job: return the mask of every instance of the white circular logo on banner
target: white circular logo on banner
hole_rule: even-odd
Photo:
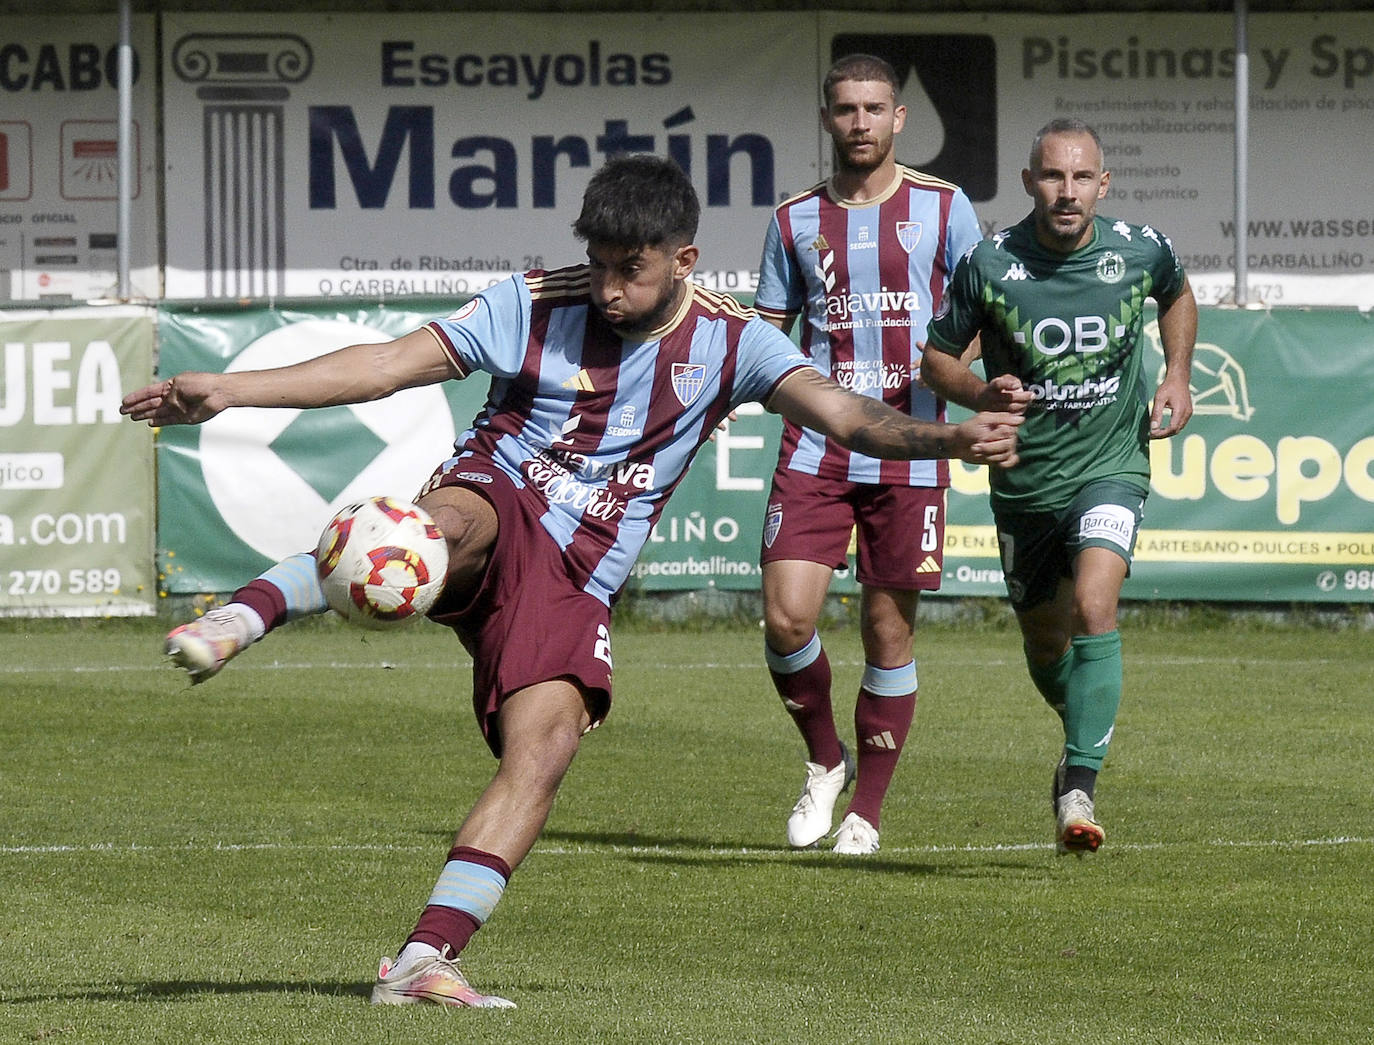
[[[438,385],[403,390],[379,401],[344,407],[383,447],[330,502],[270,447],[304,412],[296,409],[243,408],[228,410],[202,425],[200,440],[201,467],[209,495],[226,524],[255,551],[274,560],[314,547],[322,528],[342,504],[384,494],[410,501],[438,463],[450,457],[455,431],[447,399]],[[225,370],[231,372],[280,367],[322,355],[351,344],[388,342],[393,336],[366,326],[335,320],[306,320],[273,330],[245,347]],[[332,448],[321,446],[322,456]]]

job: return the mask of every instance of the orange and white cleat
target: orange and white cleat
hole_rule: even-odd
[[[393,968],[389,958],[382,959],[371,997],[372,1004],[404,1005],[426,1002],[457,1007],[494,1008],[516,1008],[515,1004],[504,998],[480,994],[471,986],[459,968],[457,958],[449,958],[447,946],[440,955],[419,958],[403,969]]]

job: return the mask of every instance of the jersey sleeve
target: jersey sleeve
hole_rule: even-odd
[[[1185,279],[1185,271],[1169,238],[1162,233],[1148,226],[1142,226],[1142,234],[1158,244],[1154,260],[1151,266],[1151,278],[1155,288],[1152,295],[1159,304],[1167,305],[1173,302],[1183,290]]]
[[[976,245],[982,238],[981,228],[971,203],[963,191],[959,190],[953,196],[948,217],[945,254],[946,271],[953,271],[957,266],[958,261]]]
[[[981,281],[975,262],[976,243],[964,253],[957,264],[948,286],[927,330],[927,346],[950,355],[959,356],[978,333],[982,323],[982,306]]]
[[[805,289],[798,272],[794,257],[783,234],[779,213],[775,211],[770,220],[765,237],[759,273],[759,280],[754,300],[755,310],[771,319],[782,320],[800,313],[805,305]]]
[[[801,368],[815,368],[812,360],[799,349],[788,336],[764,320],[754,318],[744,328],[738,344],[736,374],[731,396],[731,408],[748,401],[766,402],[783,378]]]
[[[478,369],[504,378],[518,375],[524,356],[530,327],[530,292],[522,274],[518,274],[481,292],[449,316],[431,321],[425,327],[435,336],[463,378]]]

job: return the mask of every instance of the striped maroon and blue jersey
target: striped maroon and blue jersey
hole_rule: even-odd
[[[697,451],[731,410],[746,401],[766,401],[784,376],[812,364],[785,336],[730,297],[690,284],[679,312],[663,328],[636,341],[621,338],[590,303],[587,265],[519,274],[484,291],[449,317],[427,324],[464,378],[479,369],[492,375],[487,402],[470,429],[457,438],[454,456],[444,467],[459,471],[474,458],[494,462],[530,498],[536,498],[543,527],[561,548],[574,580],[608,605],[624,583],[653,526]]]
[[[853,391],[880,399],[907,415],[928,420],[944,420],[944,402],[916,381],[926,329],[959,258],[982,238],[971,203],[957,186],[899,165],[892,188],[879,199],[858,204],[841,200],[826,181],[781,203],[774,211],[765,240],[754,307],[762,316],[779,321],[802,315],[801,345],[819,369]],[[852,452],[820,434],[789,422],[785,426],[778,465],[833,480],[913,486],[948,486],[947,461],[883,461]]]

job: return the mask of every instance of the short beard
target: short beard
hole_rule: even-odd
[[[848,150],[837,146],[835,150],[837,170],[859,174],[867,174],[881,167],[891,153],[891,144],[888,148],[877,153],[871,162],[856,162],[852,159]]]
[[[1073,215],[1081,220],[1072,232],[1065,232],[1050,223],[1051,215],[1046,215],[1046,219],[1040,223],[1040,230],[1046,238],[1067,248],[1073,248],[1082,237],[1092,222],[1092,217],[1080,214]]]

